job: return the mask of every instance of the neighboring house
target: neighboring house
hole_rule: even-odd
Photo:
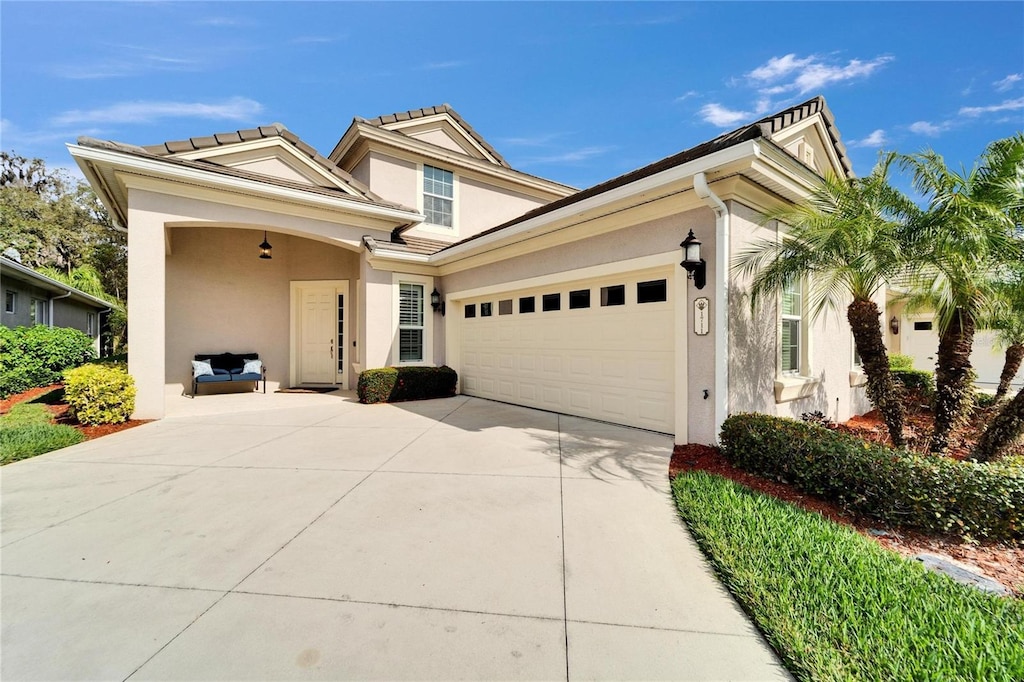
[[[935,371],[939,341],[938,326],[934,312],[922,311],[908,313],[893,291],[894,299],[890,301],[885,315],[889,321],[886,342],[890,352],[906,354],[912,358],[916,369]],[[998,344],[996,332],[989,330],[978,330],[975,335],[970,360],[976,375],[975,385],[982,390],[994,391],[998,385],[1005,360],[1005,349]],[[1015,389],[1024,386],[1024,368],[1020,368],[1010,386]]]
[[[0,288],[4,296],[4,307],[0,317],[0,325],[11,328],[41,324],[51,327],[68,327],[77,329],[88,335],[93,341],[95,350],[99,355],[101,332],[111,308],[110,303],[38,273],[5,255],[0,257]]]
[[[116,222],[128,229],[130,368],[138,387],[136,417],[159,418],[164,414],[165,394],[190,383],[190,359],[197,352],[257,351],[265,361],[269,381],[281,385],[334,384],[353,389],[360,370],[391,365],[449,365],[459,372],[461,393],[675,434],[676,442],[713,442],[727,413],[743,410],[795,416],[818,409],[839,420],[868,408],[849,330],[839,314],[810,320],[799,289],[752,314],[743,281],[728,272],[732,254],[757,237],[778,238],[778,226],[757,223],[762,210],[804,199],[825,171],[850,176],[850,166],[825,100],[819,97],[583,191],[515,170],[448,105],[353,122],[327,158],[280,125],[142,147],[81,137],[69,150]],[[691,230],[703,244],[707,284],[700,290],[682,267],[680,243]],[[263,242],[273,245],[269,259],[260,257]]]

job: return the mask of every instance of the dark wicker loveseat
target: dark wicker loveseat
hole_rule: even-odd
[[[202,353],[194,356],[195,361],[208,362],[212,368],[213,374],[197,375],[193,366],[192,396],[195,397],[199,384],[216,384],[242,382],[253,382],[253,391],[257,390],[259,382],[263,381],[263,393],[266,393],[266,368],[261,364],[259,373],[251,372],[247,373],[243,372],[247,361],[256,361],[260,359],[258,353],[231,353],[209,354]]]

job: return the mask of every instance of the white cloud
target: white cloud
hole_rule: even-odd
[[[1008,75],[1004,78],[994,82],[993,84],[996,90],[1002,92],[1008,91],[1024,78],[1024,74],[1018,73]]]
[[[974,117],[989,113],[1024,109],[1024,97],[1011,100],[1006,100],[999,104],[986,106],[962,107],[959,111],[959,115]]]
[[[801,57],[791,53],[780,57],[772,57],[768,61],[749,72],[746,76],[757,86],[762,94],[773,95],[794,91],[801,95],[821,88],[829,84],[868,77],[887,63],[893,61],[893,57],[884,55],[870,60],[852,59],[845,64],[830,62],[816,55]]]
[[[75,141],[80,135],[97,136],[103,133],[102,129],[94,127],[86,128],[60,128],[52,126],[47,126],[39,130],[24,130],[9,119],[0,119],[0,148],[8,150],[29,147],[33,148],[42,147],[56,143],[63,143]]]
[[[116,103],[106,107],[88,110],[73,110],[67,111],[51,119],[51,125],[66,126],[88,124],[108,124],[143,123],[165,118],[194,118],[248,121],[263,111],[263,107],[259,102],[243,97],[237,97],[219,102],[136,101]]]
[[[710,103],[703,106],[700,110],[700,114],[704,121],[719,127],[731,127],[741,123],[750,121],[754,115],[752,112],[729,109],[717,103]]]
[[[890,144],[883,129],[877,129],[861,140],[853,140],[848,144],[853,147],[861,147],[878,148]]]
[[[419,70],[440,70],[460,67],[466,64],[464,61],[452,60],[450,61],[434,62],[423,64],[418,67]]]
[[[937,136],[949,128],[948,123],[942,123],[936,124],[926,121],[917,121],[909,126],[909,130],[914,133],[932,137]]]
[[[614,147],[608,146],[591,146],[547,156],[535,157],[520,163],[520,165],[571,163],[583,162],[595,157],[600,156],[614,149]]]
[[[699,95],[698,91],[690,90],[681,95],[675,98],[674,102],[682,102]]]
[[[764,64],[756,68],[746,75],[756,81],[772,82],[784,77],[795,71],[803,68],[813,63],[816,57],[811,56],[801,59],[792,53],[781,57],[773,57]]]
[[[301,36],[294,38],[289,41],[292,44],[302,45],[317,44],[327,44],[337,42],[341,40],[344,36],[320,36],[311,35],[307,36]]]

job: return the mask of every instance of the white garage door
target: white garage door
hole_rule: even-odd
[[[463,300],[460,315],[460,365],[462,392],[466,394],[670,433],[674,433],[674,360],[672,270],[662,270],[572,282]]]

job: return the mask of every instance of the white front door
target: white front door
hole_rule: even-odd
[[[345,311],[348,291],[348,282],[297,283],[296,300],[297,308],[295,342],[295,384],[346,384],[347,377],[346,360],[344,356],[345,344],[348,337]]]
[[[901,347],[903,354],[910,356],[913,360],[913,365],[915,369],[935,372],[939,339],[936,321],[931,313],[919,314],[907,315],[901,333]]]

